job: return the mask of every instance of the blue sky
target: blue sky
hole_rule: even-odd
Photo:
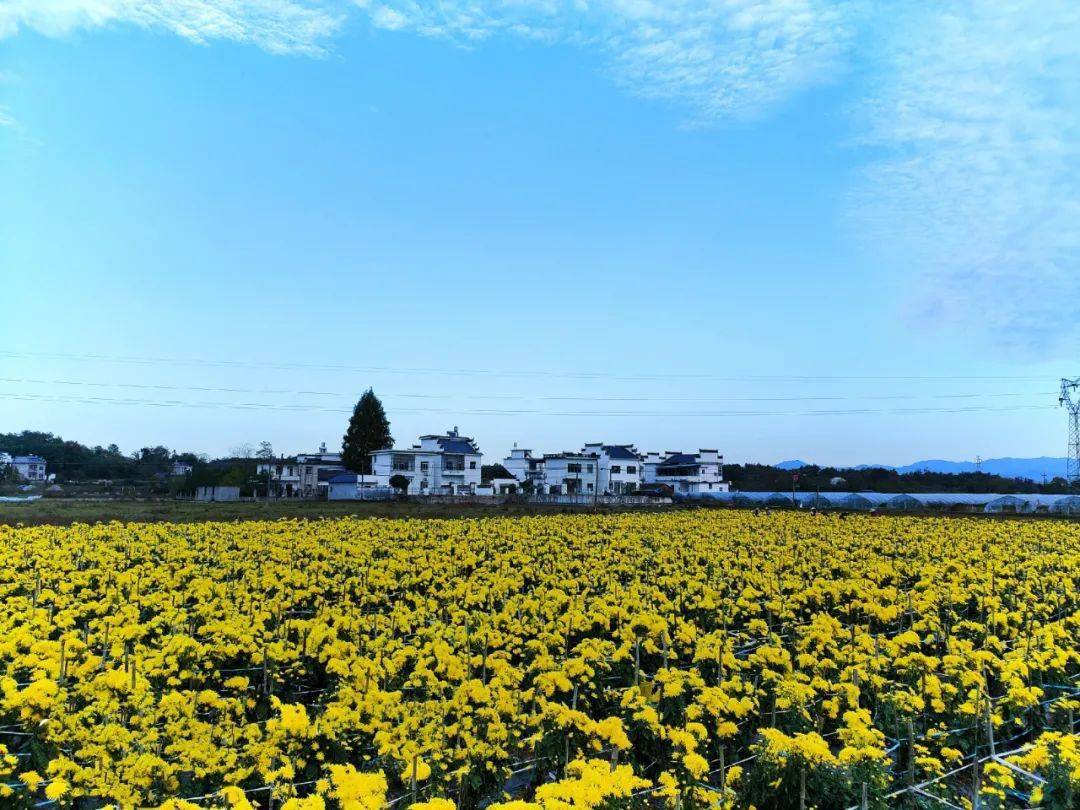
[[[1064,416],[1054,406],[1057,376],[1077,373],[1080,242],[1080,10],[1066,2],[912,3],[897,12],[871,3],[779,0],[337,2],[321,0],[0,0],[0,430],[32,428],[129,449],[154,442],[216,454],[267,438],[286,453],[339,442],[350,401],[369,384],[384,398],[399,441],[457,424],[497,457],[514,442],[548,451],[603,439],[655,450],[718,445],[730,460],[800,458],[836,463],[1063,453]]]

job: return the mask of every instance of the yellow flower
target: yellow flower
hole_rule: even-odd
[[[51,800],[56,800],[66,795],[70,792],[70,785],[64,778],[55,778],[45,787],[45,797]]]

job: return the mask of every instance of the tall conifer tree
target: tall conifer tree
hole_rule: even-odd
[[[391,447],[393,443],[389,422],[382,404],[370,387],[361,397],[355,407],[342,442],[342,462],[348,470],[363,475],[371,474],[371,452]]]

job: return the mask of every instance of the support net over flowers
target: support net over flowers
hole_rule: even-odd
[[[743,807],[885,807],[904,792],[912,800],[965,805],[978,794],[1002,807],[1054,802],[1080,788],[1075,736],[1080,648],[1080,526],[1076,523],[704,511],[466,520],[339,520],[0,528],[0,807],[129,807],[424,808]]]

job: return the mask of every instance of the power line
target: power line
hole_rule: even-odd
[[[739,375],[732,376],[703,372],[649,373],[622,375],[601,372],[560,372],[536,369],[501,370],[476,368],[439,368],[368,366],[311,363],[164,357],[146,357],[121,355],[0,351],[2,357],[41,360],[63,360],[150,365],[185,365],[260,369],[342,371],[363,373],[524,378],[536,377],[581,380],[700,380],[759,382],[873,382],[889,381],[910,382],[977,381],[1049,381],[1056,378],[1037,375]]]
[[[1056,391],[1034,392],[999,392],[977,393],[856,395],[768,396],[717,396],[667,397],[619,395],[615,396],[496,394],[387,393],[382,396],[389,398],[541,401],[596,402],[776,402],[873,400],[878,401],[933,399],[968,399],[1037,396],[1041,397],[1056,393]],[[55,385],[102,388],[121,388],[138,390],[185,391],[217,393],[335,397],[348,398],[355,395],[341,392],[296,389],[250,388],[88,381],[84,380],[44,379],[0,377],[0,383],[14,383],[32,385]]]
[[[521,415],[567,417],[602,417],[625,416],[652,417],[706,417],[817,416],[887,414],[891,415],[949,413],[1002,412],[1053,409],[1054,405],[1017,405],[1011,406],[919,407],[901,408],[863,408],[795,411],[749,410],[687,411],[632,410],[620,411],[567,411],[534,409],[418,408],[395,408],[397,413],[425,413],[455,415],[497,416],[516,416]],[[351,413],[352,409],[300,404],[280,404],[253,402],[235,402],[128,399],[102,397],[51,395],[16,392],[0,394],[0,399],[10,400],[141,407],[261,410],[288,412],[310,412]]]

